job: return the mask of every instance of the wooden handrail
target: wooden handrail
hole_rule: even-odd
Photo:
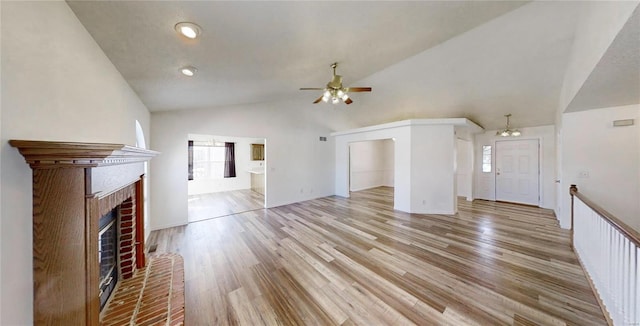
[[[589,199],[579,192],[576,185],[571,185],[570,190],[570,195],[572,196],[571,219],[571,229],[573,233],[574,222],[573,201],[573,196],[577,197],[585,204],[601,216],[606,221],[613,227],[621,233],[626,237],[633,243],[638,247],[640,247],[640,233],[636,231],[616,217]]]

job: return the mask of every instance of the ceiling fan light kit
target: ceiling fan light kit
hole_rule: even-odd
[[[332,104],[337,104],[343,101],[346,105],[353,103],[352,99],[349,97],[348,92],[370,92],[372,87],[355,87],[347,88],[343,87],[342,82],[342,76],[336,74],[337,63],[334,63],[330,66],[333,70],[333,76],[331,81],[327,84],[325,88],[300,88],[300,90],[322,90],[324,94],[313,102],[315,104],[321,101],[328,103],[330,100]]]
[[[322,99],[324,102],[328,102],[330,98],[333,104],[338,104],[340,100],[346,101],[350,98],[349,97],[342,89],[337,90],[337,91],[333,89],[326,89],[324,93]]]
[[[517,129],[511,129],[510,126],[510,120],[511,114],[507,114],[506,116],[505,114],[506,120],[506,125],[505,129],[497,131],[496,135],[498,136],[505,137],[510,137],[508,136],[516,137],[521,136],[521,132]]]

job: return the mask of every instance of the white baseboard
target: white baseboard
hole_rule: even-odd
[[[380,185],[369,186],[360,188],[353,189],[349,190],[353,192],[366,190],[381,187],[388,187],[388,186],[380,184]]]

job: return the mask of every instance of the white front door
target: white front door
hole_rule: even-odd
[[[538,140],[512,140],[508,141],[496,141],[496,200],[534,205],[539,207],[539,144]]]

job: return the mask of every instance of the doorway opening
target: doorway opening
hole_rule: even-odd
[[[540,202],[539,185],[540,174],[539,163],[539,139],[530,139],[528,140],[518,140],[496,141],[496,154],[495,187],[496,201],[503,201],[530,205],[539,206]]]
[[[471,141],[458,138],[456,142],[456,164],[455,168],[456,184],[456,193],[458,197],[468,201],[473,201],[473,145]]]
[[[371,191],[380,191],[390,196],[393,205],[393,200],[395,152],[395,141],[391,139],[376,140],[355,142],[349,143],[349,192],[357,192],[366,190]]]
[[[187,147],[189,157],[188,206],[188,223],[265,208],[266,204],[266,157],[265,152],[266,138],[237,137],[195,134],[189,134]]]

